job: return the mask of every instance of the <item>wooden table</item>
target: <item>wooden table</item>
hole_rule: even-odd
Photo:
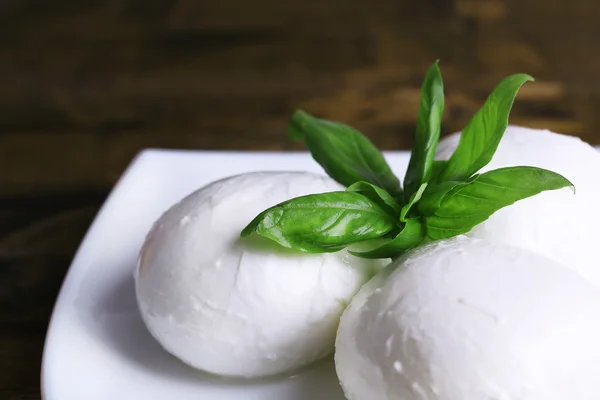
[[[40,360],[48,319],[59,287],[75,250],[97,210],[114,183],[136,152],[145,147],[206,149],[287,150],[302,148],[289,142],[284,134],[288,116],[297,107],[329,118],[342,120],[364,131],[383,149],[405,149],[411,146],[420,82],[427,67],[440,57],[448,95],[443,131],[449,132],[461,129],[499,79],[516,72],[530,72],[538,81],[524,87],[515,106],[511,122],[580,135],[589,141],[600,145],[600,57],[598,51],[600,3],[587,1],[485,0],[348,0],[344,1],[226,0],[199,2],[191,0],[131,0],[57,1],[3,0],[0,9],[0,399],[38,399]]]

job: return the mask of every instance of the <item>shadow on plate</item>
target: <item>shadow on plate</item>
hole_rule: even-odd
[[[133,364],[136,369],[141,369],[153,374],[162,376],[169,379],[193,381],[199,379],[198,373],[166,352],[152,336],[146,328],[139,312],[135,295],[133,274],[128,274],[115,284],[110,286],[92,305],[91,316],[94,320],[94,329],[100,340],[126,361]]]

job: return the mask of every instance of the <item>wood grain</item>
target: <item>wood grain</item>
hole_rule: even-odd
[[[302,148],[288,141],[284,134],[287,118],[296,107],[351,124],[368,134],[383,149],[406,149],[411,146],[421,78],[433,60],[440,58],[448,101],[442,130],[447,133],[461,129],[497,82],[508,74],[525,71],[537,77],[537,83],[525,85],[515,106],[511,122],[578,135],[600,145],[600,58],[597,53],[600,35],[600,3],[582,0],[499,0],[350,0],[342,1],[222,0],[204,3],[190,0],[54,0],[5,0],[0,3],[0,279],[0,399],[39,399],[39,369],[44,336],[55,297],[76,247],[109,190],[134,155],[145,147],[205,149],[286,150]]]

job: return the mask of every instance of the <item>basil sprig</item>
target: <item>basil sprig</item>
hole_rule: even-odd
[[[316,253],[337,251],[351,244],[381,237],[394,229],[396,225],[396,220],[392,214],[367,197],[357,192],[344,191],[324,193],[304,196],[289,200],[266,210],[257,216],[241,233],[242,237],[246,236],[253,232],[273,240],[286,247],[308,252]]]
[[[289,137],[295,140],[304,140],[310,150],[313,157],[333,179],[346,186],[350,186],[359,181],[366,181],[385,190],[400,200],[402,193],[399,179],[395,176],[382,154],[371,142],[368,138],[353,128],[341,123],[316,118],[301,110],[297,110],[293,115],[288,130]]]
[[[422,86],[420,104],[417,117],[417,129],[414,146],[411,155],[407,171],[404,180],[405,196],[409,199],[424,184],[428,182],[432,174],[435,154],[440,135],[442,115],[444,108],[444,98],[442,77],[438,65],[437,61],[429,70],[426,75]]]
[[[462,131],[458,147],[450,158],[446,167],[441,175],[441,180],[462,180],[467,179],[490,162],[508,125],[509,114],[518,91],[523,84],[528,81],[533,81],[532,77],[526,74],[516,74],[504,79],[493,91],[486,101],[484,105]]]
[[[564,176],[548,170],[525,166],[508,167],[477,174],[479,170],[490,162],[507,127],[509,114],[519,89],[525,82],[534,80],[527,74],[517,74],[504,79],[494,90],[463,131],[457,148],[449,160],[433,160],[440,135],[444,101],[442,76],[436,61],[427,73],[421,89],[421,100],[418,112],[415,140],[404,181],[404,190],[380,151],[360,132],[342,123],[319,119],[299,110],[293,114],[289,129],[290,137],[305,142],[314,158],[332,178],[348,187],[346,191],[316,194],[295,198],[272,207],[259,214],[242,232],[242,237],[255,233],[275,241],[283,246],[305,252],[317,253],[337,251],[357,243],[371,241],[378,243],[378,247],[365,251],[349,251],[354,255],[366,258],[395,258],[427,241],[443,239],[466,233],[484,221],[497,211],[518,201],[546,191],[574,186]]]
[[[371,183],[364,181],[360,181],[350,185],[347,189],[347,191],[359,192],[385,207],[389,207],[393,212],[392,214],[399,212],[401,212],[402,208],[395,198],[389,193],[385,190]]]
[[[467,182],[457,184],[454,188],[442,196],[435,210],[425,217],[425,223],[429,239],[443,239],[452,237],[469,231],[474,227],[484,221],[493,213],[520,200],[533,196],[547,190],[554,190],[570,186],[574,191],[574,186],[562,176],[549,171],[533,167],[507,167],[486,172],[480,175],[475,175]]]

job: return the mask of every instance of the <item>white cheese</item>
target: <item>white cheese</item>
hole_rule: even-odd
[[[494,169],[511,166],[533,166],[548,169],[561,174],[574,183],[576,190],[575,195],[567,188],[556,191],[549,191],[518,202],[497,212],[486,221],[473,229],[468,236],[503,242],[537,252],[572,268],[600,288],[600,263],[598,259],[598,229],[600,222],[600,154],[588,144],[575,137],[558,134],[545,130],[538,130],[509,126],[490,164],[483,168],[482,172]],[[447,160],[457,146],[459,138],[457,133],[440,141],[436,158]]]
[[[367,283],[355,297],[343,315],[336,343],[336,370],[349,400],[566,400],[600,400],[600,346],[598,340],[600,336],[600,291],[571,270],[537,254],[503,244],[461,237],[426,246],[408,254]]]
[[[324,357],[332,352],[340,315],[352,297],[373,274],[377,262],[358,259],[346,252],[312,255],[281,248],[275,243],[259,237],[240,239],[240,231],[261,211],[280,202],[305,194],[343,190],[341,186],[329,178],[309,173],[279,172],[267,172],[239,175],[213,183],[193,193],[171,208],[156,222],[143,247],[136,277],[136,293],[142,316],[150,331],[166,350],[190,365],[210,373],[228,376],[255,377],[289,372]]]

